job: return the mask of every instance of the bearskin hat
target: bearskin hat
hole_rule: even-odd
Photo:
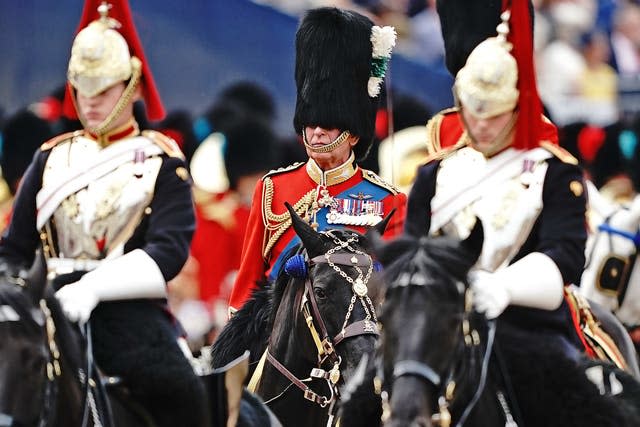
[[[49,123],[28,109],[24,109],[17,112],[8,119],[2,132],[2,139],[3,143],[2,154],[0,161],[0,165],[2,169],[2,174],[8,185],[12,194],[16,193],[19,181],[29,165],[35,153],[41,145],[49,139],[54,136]]]
[[[225,130],[224,161],[230,188],[235,189],[239,179],[243,176],[260,173],[265,173],[276,166],[275,152],[277,152],[276,145],[276,137],[274,132],[268,124],[260,118],[254,118],[237,122]]]
[[[295,76],[297,95],[294,123],[295,131],[300,135],[305,126],[320,126],[324,128],[346,130],[360,138],[354,149],[355,157],[360,160],[366,157],[373,140],[378,98],[369,96],[368,85],[372,67],[372,43],[371,39],[373,23],[369,18],[352,11],[330,8],[321,8],[308,11],[296,32],[296,57]]]
[[[466,0],[438,0],[436,4],[441,23],[442,32],[445,45],[447,68],[457,79],[456,86],[460,77],[459,71],[466,65],[472,51],[482,42],[497,35],[497,24],[501,22],[501,13],[509,9],[508,26],[509,30],[507,39],[512,48],[510,53],[515,60],[517,67],[517,88],[518,92],[517,105],[519,112],[514,145],[518,148],[531,148],[538,145],[540,135],[547,132],[554,135],[552,139],[557,143],[557,133],[554,126],[544,120],[542,116],[542,105],[536,88],[533,52],[533,6],[531,0],[487,0],[470,2]],[[478,53],[477,57],[487,57]]]

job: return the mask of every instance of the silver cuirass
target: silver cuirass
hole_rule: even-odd
[[[44,168],[42,191],[45,201],[39,201],[39,210],[48,209],[52,212],[43,220],[44,224],[40,231],[48,234],[51,248],[48,253],[56,258],[99,260],[109,256],[117,256],[122,253],[124,244],[131,236],[142,218],[152,199],[156,181],[161,164],[160,149],[143,136],[122,139],[104,148],[92,139],[82,136],[77,136],[53,147]]]
[[[546,160],[552,155],[544,149],[536,149],[527,151],[508,149],[488,159],[468,146],[457,151],[442,161],[437,177],[436,194],[432,201],[432,220],[430,233],[443,234],[459,238],[467,238],[478,217],[482,222],[485,237],[481,256],[476,266],[483,270],[494,271],[508,264],[517,253],[528,237],[537,218],[543,208],[542,191],[547,167]]]

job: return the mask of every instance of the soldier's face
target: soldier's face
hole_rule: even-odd
[[[92,97],[87,97],[78,92],[77,95],[77,103],[79,111],[85,121],[86,125],[90,128],[95,128],[102,124],[113,110],[123,93],[126,87],[124,82],[121,82]],[[122,125],[128,121],[132,114],[132,103],[129,103],[121,115],[116,120],[111,128],[116,128]]]
[[[309,157],[315,160],[319,167],[323,170],[327,170],[332,169],[341,165],[347,161],[351,153],[352,148],[358,140],[353,136],[349,136],[344,142],[329,152],[325,153],[318,153],[306,148],[307,153]],[[330,144],[343,132],[338,129],[326,129],[319,127],[313,127],[307,126],[304,130],[308,144],[316,148],[320,148]]]
[[[481,152],[486,156],[490,156],[497,153],[511,144],[513,136],[512,129],[507,129],[513,125],[511,121],[514,111],[509,111],[492,117],[481,119],[471,113],[466,109],[462,107],[462,113],[464,118],[466,130],[470,134],[472,147]]]

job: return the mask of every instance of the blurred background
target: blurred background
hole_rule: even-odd
[[[129,0],[136,26],[161,94],[168,110],[186,109],[196,116],[205,112],[221,89],[237,80],[252,80],[262,85],[273,94],[278,109],[277,126],[279,132],[290,132],[295,102],[295,87],[293,78],[295,30],[302,10],[313,3],[302,0],[288,2],[297,6],[295,11],[281,8],[285,2],[258,4],[249,0],[192,0],[185,2],[166,0]],[[27,0],[18,2],[3,2],[0,24],[4,34],[0,39],[4,60],[0,62],[0,107],[8,114],[49,94],[65,82],[67,61],[83,5],[81,0]],[[392,78],[398,89],[415,95],[435,109],[443,108],[451,104],[450,78],[441,65],[421,64],[406,57],[395,56],[392,65]]]

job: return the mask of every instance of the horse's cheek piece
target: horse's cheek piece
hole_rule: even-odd
[[[305,257],[300,254],[293,256],[287,260],[284,267],[285,271],[289,276],[294,277],[300,279],[306,279],[308,271],[307,265],[305,261]]]

